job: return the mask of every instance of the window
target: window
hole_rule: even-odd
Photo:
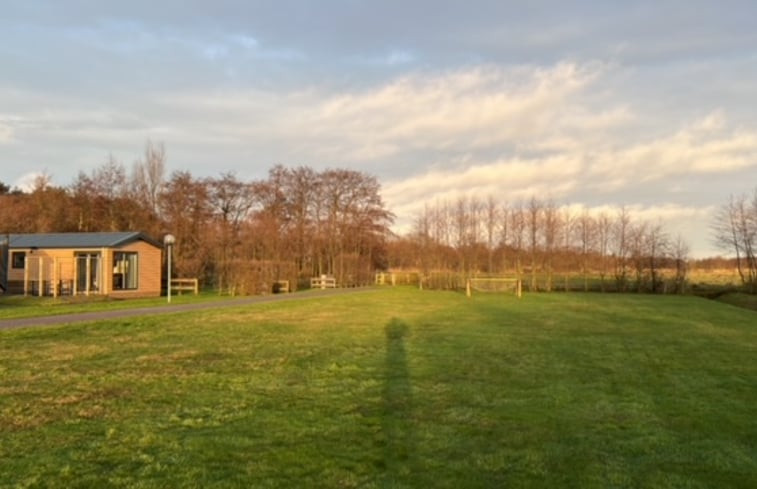
[[[113,272],[113,290],[134,290],[138,288],[138,254],[135,252],[115,252],[113,261],[114,265]]]
[[[26,252],[12,252],[12,268],[17,269],[25,269],[25,262]]]

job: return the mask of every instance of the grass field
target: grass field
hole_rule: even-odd
[[[132,299],[115,299],[104,296],[67,296],[55,298],[49,297],[26,297],[19,295],[0,296],[0,320],[44,316],[51,316],[87,312],[138,308],[159,306],[167,303],[167,297],[159,297]],[[172,296],[172,304],[180,304],[229,299],[229,295],[222,295],[212,292],[204,292],[196,296],[191,294],[177,295]]]
[[[461,294],[389,288],[365,294],[89,324],[0,332],[0,487],[597,487],[757,487],[757,312],[696,298],[605,294],[526,294],[523,299],[479,294],[468,300]]]

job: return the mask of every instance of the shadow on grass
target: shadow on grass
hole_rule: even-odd
[[[413,406],[412,387],[410,380],[405,345],[405,339],[409,332],[409,327],[399,319],[393,318],[385,327],[386,342],[385,379],[383,395],[382,424],[382,429],[385,439],[383,458],[385,473],[385,482],[389,485],[411,475],[416,446],[412,413]]]

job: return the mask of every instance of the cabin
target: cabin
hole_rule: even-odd
[[[0,237],[0,293],[6,293],[45,296],[74,295],[101,295],[120,298],[159,296],[161,292],[162,249],[160,243],[139,232],[99,232],[87,233],[10,234]]]

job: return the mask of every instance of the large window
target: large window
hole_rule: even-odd
[[[135,252],[115,252],[113,261],[114,265],[113,272],[113,290],[133,290],[138,288],[138,254]]]
[[[26,252],[21,252],[15,251],[17,252],[12,252],[12,268],[17,269],[25,269],[25,262]]]

